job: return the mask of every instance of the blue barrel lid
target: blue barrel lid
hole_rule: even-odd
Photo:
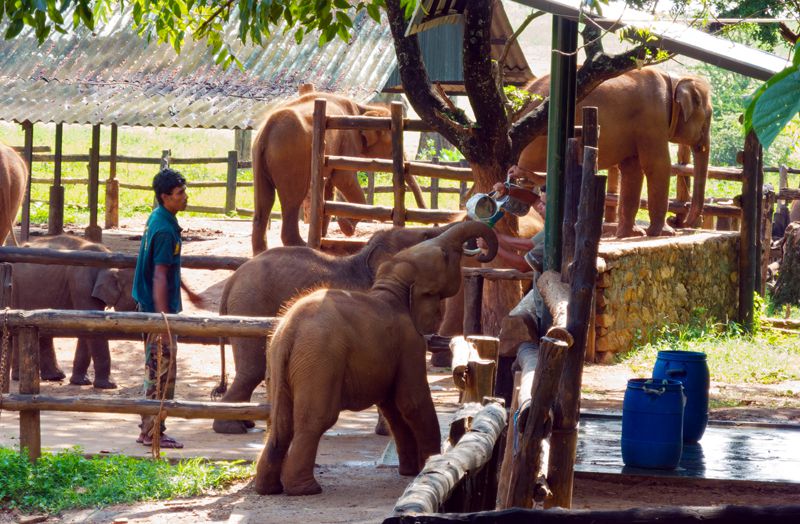
[[[658,359],[678,361],[705,361],[707,357],[705,353],[692,351],[670,350],[658,351]]]

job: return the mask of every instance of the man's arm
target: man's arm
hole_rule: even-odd
[[[168,288],[168,275],[169,265],[160,264],[156,264],[153,277],[153,299],[156,312],[169,313]]]

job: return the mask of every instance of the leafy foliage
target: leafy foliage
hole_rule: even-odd
[[[87,507],[137,501],[192,496],[223,487],[237,480],[245,479],[252,475],[252,466],[241,461],[229,462],[208,462],[198,458],[181,461],[172,466],[167,460],[152,460],[117,455],[105,457],[85,458],[77,447],[57,454],[44,453],[35,464],[31,464],[26,455],[9,448],[0,448],[0,506],[32,511],[56,512],[70,508]]]

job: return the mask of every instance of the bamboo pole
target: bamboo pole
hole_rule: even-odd
[[[21,412],[33,410],[44,411],[155,415],[159,412],[161,405],[160,400],[98,397],[57,397],[29,394],[3,395],[0,409]],[[247,419],[268,420],[270,415],[271,405],[254,403],[232,403],[166,400],[163,405],[163,413],[168,416],[189,419],[203,418],[232,420]]]
[[[320,98],[315,100],[313,118],[313,123],[311,157],[311,182],[310,186],[311,202],[308,239],[308,246],[314,249],[320,249],[325,212],[324,207],[324,191],[325,182],[323,178],[323,170],[325,158],[326,100]]]
[[[87,335],[94,334],[123,332],[124,333],[167,333],[167,327],[161,314],[151,313],[101,311],[85,311],[42,309],[40,310],[9,310],[7,316],[7,324],[9,328],[20,331],[33,327],[49,330],[71,330],[75,332],[83,332]],[[167,318],[172,335],[181,335],[211,337],[235,336],[240,337],[264,337],[275,326],[277,319],[270,317],[263,318],[230,316],[216,317],[195,317],[182,314],[167,314]]]
[[[596,263],[603,221],[606,177],[597,175],[596,165],[597,149],[586,147],[584,153],[582,189],[576,226],[576,251],[567,312],[567,329],[574,341],[574,346],[565,361],[558,398],[553,411],[553,429],[547,477],[554,497],[544,505],[570,508],[572,501],[573,475],[577,442],[577,430],[580,413],[580,390],[590,317],[595,314],[592,308],[597,272]]]

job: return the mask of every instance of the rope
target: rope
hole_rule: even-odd
[[[167,417],[163,413],[163,409],[166,392],[169,388],[170,372],[168,368],[167,375],[163,391],[161,387],[162,365],[162,361],[163,333],[159,335],[159,342],[157,350],[157,367],[156,396],[160,401],[158,412],[153,422],[152,435],[152,444],[151,451],[153,458],[160,459],[161,422]],[[175,349],[168,320],[165,313],[161,312],[165,324],[170,347],[171,362],[174,361]]]
[[[9,350],[9,331],[7,325],[9,307],[5,307],[3,315],[2,336],[2,342],[0,346],[0,414],[2,413],[3,395],[4,391],[9,387],[8,381],[9,375],[8,371],[10,351]]]

